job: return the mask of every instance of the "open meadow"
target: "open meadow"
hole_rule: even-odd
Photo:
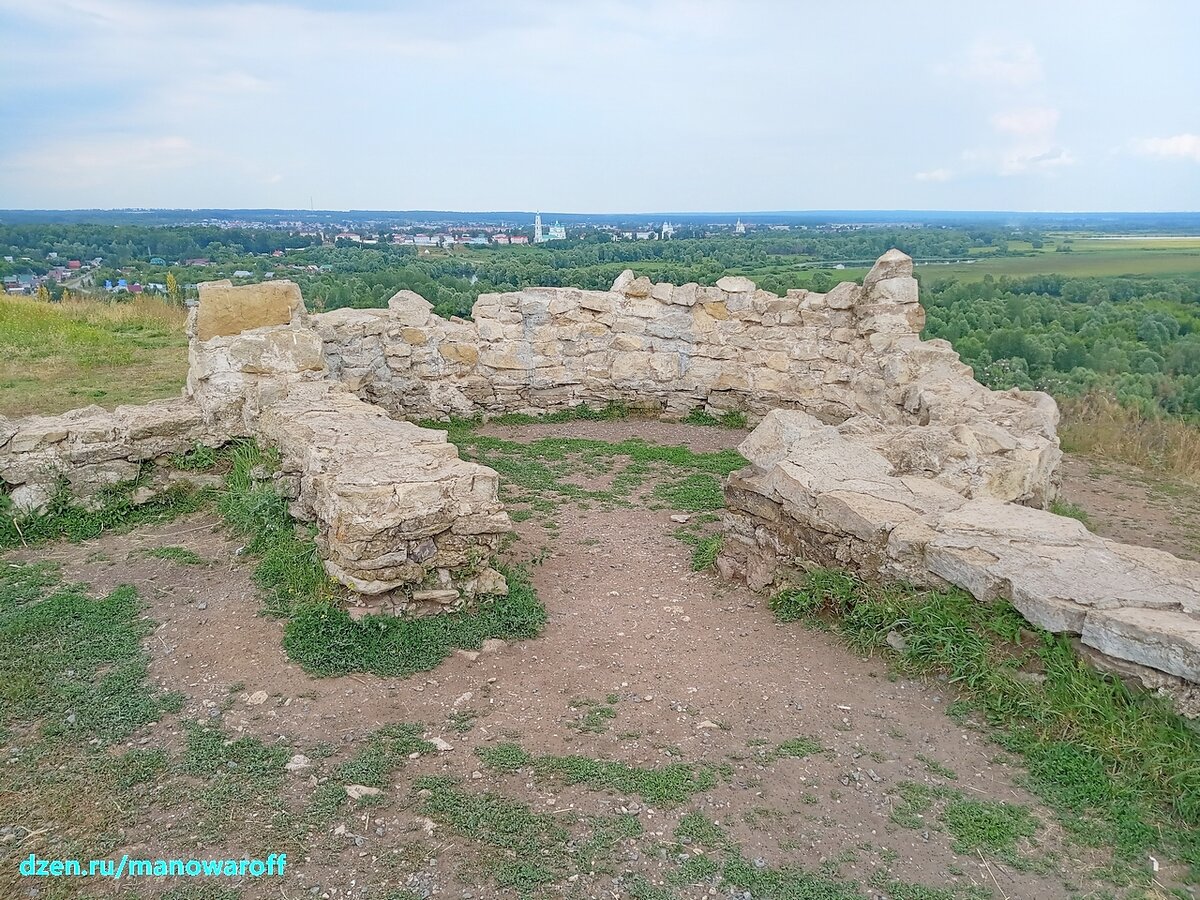
[[[94,403],[107,407],[177,395],[182,387],[186,371],[185,309],[148,296],[122,302],[99,299],[81,299],[52,305],[27,296],[0,296],[0,415],[51,414]]]

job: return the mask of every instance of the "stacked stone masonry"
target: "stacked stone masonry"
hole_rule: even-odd
[[[1083,650],[1109,666],[1129,666],[1145,681],[1200,683],[1200,569],[1165,553],[1103,541],[1068,519],[1043,512],[1057,492],[1057,406],[1045,393],[987,390],[946,342],[920,340],[924,318],[909,257],[890,250],[859,285],[846,282],[823,294],[799,290],[778,297],[735,275],[712,286],[656,284],[625,271],[607,292],[545,287],[479,297],[470,320],[439,318],[421,296],[401,290],[384,309],[345,309],[309,316],[296,286],[286,281],[239,288],[222,281],[206,284],[189,326],[189,376],[183,399],[106,411],[93,407],[59,416],[0,421],[0,476],[17,509],[39,509],[64,483],[81,502],[198,443],[214,446],[245,436],[277,449],[282,463],[271,479],[298,519],[315,524],[326,570],[347,588],[356,609],[408,613],[460,608],[478,596],[504,591],[503,577],[489,564],[510,523],[497,498],[496,472],[460,459],[443,434],[404,420],[520,411],[533,413],[618,402],[680,418],[696,408],[744,411],[758,426],[741,448],[752,465],[729,478],[721,572],[760,589],[782,582],[798,565],[837,565],[874,578],[963,587],[981,600],[1005,596],[1033,623],[1078,635]],[[152,483],[159,488],[182,476],[165,469]]]

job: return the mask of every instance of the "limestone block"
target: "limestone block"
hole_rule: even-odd
[[[725,276],[717,280],[716,287],[727,293],[750,293],[756,290],[756,284],[748,278],[741,276]]]
[[[1119,609],[1089,612],[1082,630],[1082,643],[1110,656],[1136,663],[1183,678],[1192,683],[1200,682],[1200,619],[1185,613],[1167,610]]]
[[[640,276],[633,279],[624,287],[623,292],[627,297],[650,297],[653,287],[649,278],[645,276]]]
[[[690,282],[683,285],[674,287],[671,291],[668,302],[677,305],[689,307],[694,306],[697,301],[697,292],[698,284]]]
[[[597,312],[606,313],[611,311],[613,306],[613,297],[611,293],[594,291],[581,291],[579,299],[579,305],[581,309]],[[633,275],[629,269],[623,274]],[[614,283],[613,291],[615,292],[619,290]]]
[[[291,281],[281,280],[235,287],[229,280],[202,283],[198,285],[199,300],[194,323],[196,340],[206,341],[214,337],[235,335],[248,330],[269,326],[285,325],[301,321],[304,315],[304,306],[299,287]]]
[[[634,280],[635,276],[632,270],[626,269],[618,275],[610,289],[613,293],[624,293]]]
[[[858,285],[852,282],[841,282],[833,287],[825,296],[825,306],[831,309],[848,309],[854,306],[859,301],[862,291]],[[821,308],[814,304],[808,308],[814,311]]]
[[[611,370],[611,376],[614,382],[645,381],[651,377],[651,352],[629,351],[627,352],[616,352],[612,355]]]
[[[680,354],[667,352],[650,352],[648,356],[649,371],[655,379],[661,382],[673,381],[681,376],[682,370]]]
[[[322,342],[316,332],[306,327],[279,326],[246,332],[225,339],[231,368],[247,374],[281,374],[322,371],[325,367]]]
[[[863,284],[864,288],[870,288],[879,282],[887,279],[912,276],[913,268],[912,258],[897,249],[893,249],[888,251],[879,258],[865,277]]]
[[[915,304],[918,303],[918,282],[911,276],[890,277],[876,282],[871,285],[868,294],[871,303]]]
[[[466,343],[447,342],[440,345],[438,349],[441,355],[447,362],[473,366],[479,361],[479,351],[474,345]]]

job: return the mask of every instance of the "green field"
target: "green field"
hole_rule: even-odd
[[[84,300],[52,305],[29,297],[0,297],[0,415],[51,414],[94,403],[108,407],[179,395],[186,374],[187,360],[184,310],[150,298],[121,303]]]
[[[1168,249],[1128,247],[1125,242],[1097,241],[1098,246],[1093,249],[1081,249],[1082,241],[1075,241],[1072,252],[1042,252],[1035,256],[982,258],[978,262],[946,265],[936,264],[919,265],[916,270],[922,279],[970,281],[980,280],[986,275],[1019,277],[1043,274],[1058,274],[1070,277],[1098,277],[1128,275],[1165,276],[1200,272],[1200,245],[1193,249]]]

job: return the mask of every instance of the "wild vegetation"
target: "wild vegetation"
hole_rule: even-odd
[[[117,303],[78,296],[78,300],[51,304],[20,296],[0,296],[0,415],[50,414],[95,403],[110,407],[124,403],[134,403],[179,394],[186,374],[185,310],[148,296]]]

